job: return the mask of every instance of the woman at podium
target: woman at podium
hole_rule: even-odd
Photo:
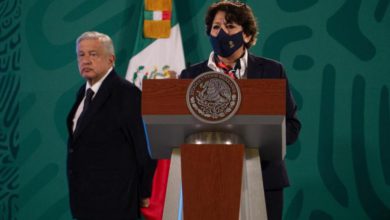
[[[213,71],[228,75],[232,78],[237,79],[287,79],[284,67],[279,62],[269,59],[251,54],[249,50],[256,42],[258,31],[255,17],[249,5],[238,2],[222,1],[213,4],[209,7],[205,17],[206,32],[209,38],[213,50],[210,54],[207,60],[189,67],[181,72],[180,78],[185,79],[189,79],[194,78],[203,73]],[[266,207],[269,220],[282,219],[283,205],[283,189],[289,185],[288,177],[284,160],[276,161],[263,161],[261,163],[265,195]],[[300,122],[297,117],[297,106],[292,95],[287,82],[286,97],[286,144],[292,144],[297,140],[301,126]]]

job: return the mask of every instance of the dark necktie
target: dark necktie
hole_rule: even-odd
[[[83,110],[81,114],[82,114],[86,111],[90,104],[92,100],[93,94],[94,96],[94,91],[90,88],[86,91],[84,103]]]
[[[94,96],[94,91],[90,88],[86,91],[85,96],[83,109],[77,121],[76,128],[77,130],[77,128],[80,124],[80,123],[83,119],[85,117],[85,113],[87,110],[92,100],[93,94]]]

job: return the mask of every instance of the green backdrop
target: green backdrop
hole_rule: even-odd
[[[279,60],[285,65],[295,98],[299,106],[299,115],[303,126],[298,143],[288,147],[287,162],[292,186],[286,189],[284,219],[334,220],[339,219],[390,219],[390,111],[389,107],[390,65],[390,0],[375,0],[371,1],[349,0],[320,1],[316,0],[248,0],[260,23],[260,33],[257,45],[251,49],[252,53]],[[66,148],[66,135],[65,118],[74,100],[76,90],[82,82],[77,70],[75,55],[75,39],[85,30],[96,30],[112,35],[117,51],[117,70],[124,76],[128,62],[133,54],[137,27],[142,7],[142,0],[89,0],[80,1],[58,0],[0,0],[0,219],[15,220],[70,220],[65,170]],[[176,0],[175,5],[182,33],[186,62],[192,64],[207,58],[211,49],[204,30],[203,18],[208,5],[213,1],[197,0]]]

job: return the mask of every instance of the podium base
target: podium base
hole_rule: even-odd
[[[244,159],[242,162],[242,176],[240,197],[239,212],[238,219],[243,220],[250,220],[254,219],[267,220],[266,208],[262,178],[260,158],[258,149],[255,149],[245,148]],[[179,148],[173,150],[171,158],[171,163],[168,180],[163,217],[164,220],[180,219],[184,219],[183,210],[182,185],[182,171],[181,152]],[[200,196],[208,197],[209,195],[200,194]],[[238,218],[236,217],[232,216],[234,220]],[[191,219],[189,216],[186,220]],[[221,202],[225,199],[221,198]]]

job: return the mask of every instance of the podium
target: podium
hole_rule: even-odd
[[[267,219],[261,170],[260,155],[263,160],[282,160],[285,155],[285,109],[286,81],[282,79],[266,79],[236,80],[241,92],[241,104],[235,115],[228,120],[220,123],[211,124],[200,121],[192,115],[186,104],[186,91],[192,80],[188,79],[167,79],[163,80],[143,80],[142,113],[148,136],[152,158],[159,159],[170,158],[171,162],[163,218],[168,220],[175,219],[195,220],[202,219]]]

